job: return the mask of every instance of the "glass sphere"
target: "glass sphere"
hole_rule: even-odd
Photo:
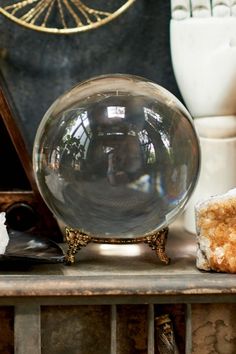
[[[66,225],[96,237],[131,238],[147,235],[168,226],[183,209],[193,190],[198,176],[199,166],[199,145],[190,115],[177,98],[160,86],[140,77],[117,74],[97,77],[79,84],[57,99],[46,113],[38,129],[34,143],[33,162],[36,179],[40,192],[48,206],[57,218]]]

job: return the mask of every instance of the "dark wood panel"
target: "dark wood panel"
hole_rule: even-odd
[[[6,167],[3,172],[4,176],[3,181],[8,180],[8,174],[10,174],[9,179],[9,185],[8,183],[9,190],[14,191],[18,189],[17,186],[21,185],[23,188],[27,186],[28,192],[24,193],[25,191],[13,193],[11,197],[8,192],[1,192],[0,199],[1,211],[7,211],[10,204],[10,199],[14,205],[14,199],[21,198],[21,203],[28,203],[34,210],[37,215],[38,213],[37,224],[35,226],[40,232],[47,236],[50,232],[50,237],[56,239],[57,241],[62,240],[62,236],[60,232],[56,221],[45,204],[38,190],[34,176],[33,168],[30,155],[27,150],[24,139],[18,126],[16,116],[14,116],[13,110],[6,98],[6,94],[0,86],[0,115],[1,125],[4,130],[4,133],[7,140],[8,147],[5,152],[3,147],[3,152],[1,152],[5,159],[10,159],[9,151],[13,152],[14,159],[10,161],[11,170]],[[4,183],[2,185],[0,177],[0,190],[3,189]],[[20,166],[20,171],[16,168]],[[9,145],[11,146],[11,150],[9,150]],[[11,174],[15,175],[13,179]],[[32,195],[30,192],[32,189]],[[26,198],[24,201],[24,195]]]
[[[147,354],[147,331],[148,327],[147,318],[147,306],[143,305],[125,305],[121,306],[117,306],[117,354]]]
[[[0,353],[5,354],[13,354],[14,352],[14,307],[0,307]]]

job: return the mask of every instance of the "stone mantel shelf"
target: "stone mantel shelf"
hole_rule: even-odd
[[[24,297],[35,298],[42,297],[48,304],[53,297],[59,297],[72,303],[78,301],[86,303],[102,297],[108,303],[117,302],[117,297],[121,303],[133,301],[140,302],[209,302],[225,301],[236,302],[236,275],[230,274],[200,272],[195,265],[195,237],[185,232],[182,227],[182,223],[179,221],[171,225],[167,248],[167,252],[171,259],[171,264],[167,266],[160,263],[153,252],[145,245],[126,245],[116,246],[91,244],[79,251],[76,264],[72,266],[67,266],[63,264],[34,265],[20,270],[0,270],[0,297],[2,302],[4,298],[20,298]]]

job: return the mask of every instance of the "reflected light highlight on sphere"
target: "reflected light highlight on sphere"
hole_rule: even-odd
[[[115,237],[130,238],[147,235],[169,225],[183,209],[195,186],[199,170],[199,149],[198,140],[189,114],[182,104],[175,97],[162,87],[139,77],[124,75],[109,75],[93,78],[76,86],[57,99],[44,116],[36,134],[33,155],[34,159],[33,163],[36,179],[40,192],[51,211],[66,225],[97,237]]]

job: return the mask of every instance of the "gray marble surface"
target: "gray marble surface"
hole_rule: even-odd
[[[115,297],[126,296],[158,296],[163,297],[169,296],[179,297],[181,302],[185,298],[194,302],[204,302],[208,299],[200,296],[210,295],[213,302],[221,297],[221,302],[225,295],[233,303],[236,292],[236,276],[231,274],[221,274],[210,272],[202,272],[197,269],[195,263],[195,254],[196,246],[194,236],[183,231],[182,223],[178,220],[170,229],[167,252],[171,259],[171,265],[163,265],[147,245],[124,245],[118,246],[90,244],[78,252],[76,265],[66,266],[62,264],[36,265],[29,267],[8,270],[0,269],[0,295],[9,297],[16,296],[67,296],[87,297],[113,295],[113,302]]]

